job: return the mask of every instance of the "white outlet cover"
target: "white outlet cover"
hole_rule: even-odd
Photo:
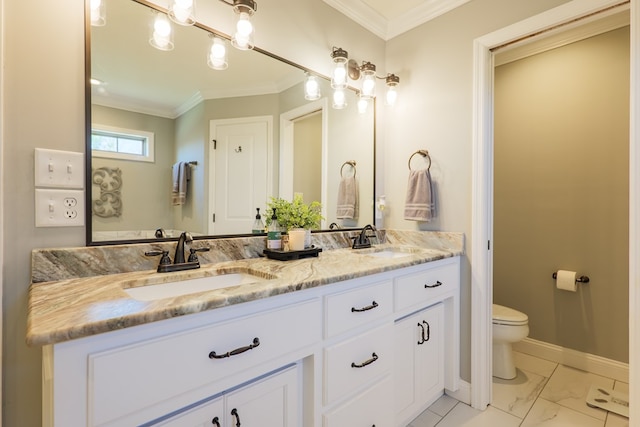
[[[85,195],[83,190],[49,189],[35,189],[35,223],[36,227],[52,227],[81,226],[85,226]],[[75,201],[75,205],[70,206],[69,200]]]
[[[42,187],[71,188],[79,189],[83,189],[85,184],[84,163],[84,153],[80,152],[75,152],[36,148],[35,153],[35,187]]]

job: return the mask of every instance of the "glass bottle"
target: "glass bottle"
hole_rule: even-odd
[[[267,236],[267,249],[276,250],[282,250],[282,241],[280,227],[277,218],[275,209],[273,209],[273,213],[271,219],[268,229]]]
[[[257,212],[252,228],[252,234],[260,234],[264,233],[265,229],[265,227],[260,214],[260,208],[256,208]]]

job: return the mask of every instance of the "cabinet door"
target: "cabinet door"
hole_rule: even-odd
[[[226,395],[225,402],[226,426],[237,427],[265,426],[274,427],[298,427],[299,406],[298,391],[298,380],[297,367],[294,366],[276,374],[250,384]]]
[[[394,372],[395,390],[394,403],[397,422],[408,421],[414,417],[438,397],[442,394],[444,387],[444,311],[443,304],[439,303],[424,310],[411,315],[396,322],[394,331],[395,339]]]
[[[224,426],[223,420],[224,410],[223,396],[203,404],[195,408],[180,414],[156,425],[164,427],[220,427]]]

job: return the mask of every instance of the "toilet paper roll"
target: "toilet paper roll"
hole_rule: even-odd
[[[556,280],[556,287],[561,290],[564,290],[572,292],[576,292],[577,287],[576,278],[577,273],[573,271],[558,270]]]

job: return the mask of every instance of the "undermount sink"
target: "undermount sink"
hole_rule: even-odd
[[[231,287],[262,282],[270,279],[246,271],[244,272],[221,272],[215,275],[204,277],[162,283],[150,284],[132,287],[125,287],[124,291],[134,299],[142,301],[152,301],[166,298],[170,298]]]
[[[374,257],[390,259],[395,258],[400,258],[409,256],[420,252],[420,248],[402,247],[388,247],[384,248],[375,248],[364,250],[357,253]]]

